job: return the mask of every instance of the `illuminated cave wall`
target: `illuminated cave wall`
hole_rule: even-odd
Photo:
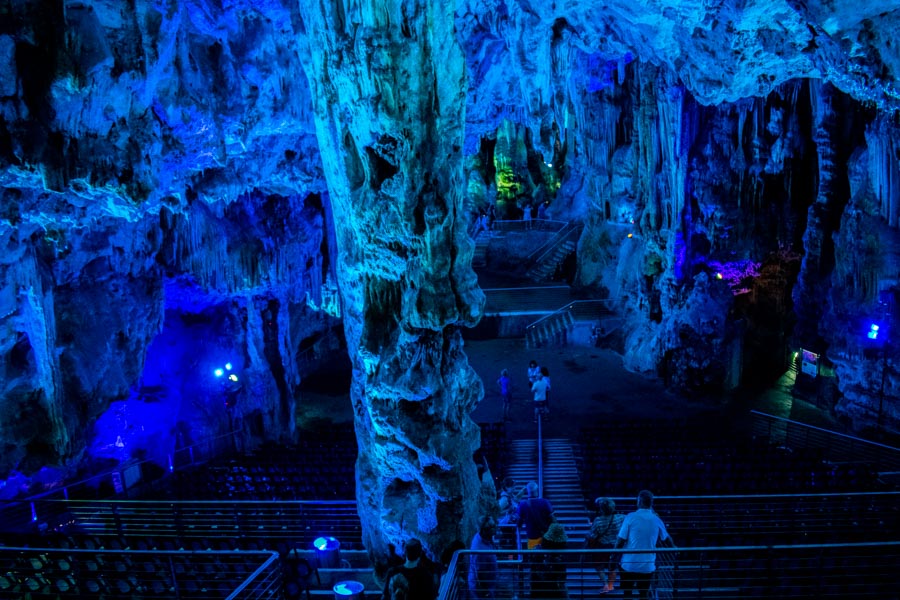
[[[234,394],[252,436],[292,439],[299,384],[312,367],[308,350],[342,324],[354,370],[352,393],[361,448],[371,449],[358,468],[367,541],[375,556],[416,529],[434,554],[453,536],[470,537],[477,508],[471,450],[479,443],[469,413],[482,394],[462,351],[459,328],[477,321],[481,299],[471,272],[470,215],[499,197],[506,217],[533,201],[551,200],[550,216],[584,222],[574,283],[588,293],[613,297],[625,319],[624,361],[628,368],[662,374],[674,388],[710,393],[784,368],[788,350],[802,346],[822,353],[833,365],[840,413],[860,428],[874,423],[884,397],[883,425],[897,431],[900,388],[892,316],[885,313],[900,276],[897,229],[900,216],[898,49],[888,41],[898,27],[898,9],[888,0],[846,5],[823,1],[522,3],[511,1],[304,3],[276,1],[219,4],[196,0],[182,3],[8,3],[0,7],[0,438],[0,474],[35,473],[47,465],[68,473],[93,460],[100,466],[136,456],[162,457],[189,440],[223,432],[229,422],[222,395]],[[230,391],[211,372],[230,360],[241,383]],[[872,319],[884,324],[883,339],[872,343],[865,334]],[[148,429],[149,406],[165,416]]]

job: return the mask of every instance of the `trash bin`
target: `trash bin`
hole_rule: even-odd
[[[313,543],[319,568],[339,568],[341,563],[340,554],[340,542],[334,537],[329,536],[317,538]]]
[[[364,585],[357,581],[348,580],[346,581],[339,581],[333,586],[334,600],[364,600]]]

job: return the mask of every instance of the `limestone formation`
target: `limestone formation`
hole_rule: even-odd
[[[715,393],[745,381],[772,381],[800,348],[821,352],[835,411],[856,428],[900,429],[896,299],[900,274],[900,90],[899,7],[891,0],[850,3],[827,0],[557,0],[460,0],[159,2],[20,1],[0,6],[0,442],[0,476],[25,477],[56,468],[57,480],[84,468],[147,457],[160,463],[179,446],[226,432],[236,422],[251,423],[254,439],[294,440],[300,382],[339,345],[342,327],[353,368],[351,394],[359,443],[358,492],[369,552],[382,563],[387,545],[417,534],[434,555],[453,539],[470,537],[482,490],[472,459],[479,435],[469,416],[482,391],[463,353],[462,331],[480,317],[482,298],[472,268],[471,213],[496,201],[502,216],[518,217],[524,206],[548,203],[550,217],[583,225],[572,282],[585,295],[611,297],[620,316],[626,367],[667,377],[674,388]],[[226,363],[237,380],[231,387],[213,374]],[[157,418],[117,420],[110,415],[145,415],[150,407]],[[875,320],[884,328],[876,341],[865,333]]]

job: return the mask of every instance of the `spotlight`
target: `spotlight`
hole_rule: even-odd
[[[214,371],[215,376],[218,377],[222,377],[224,373],[223,369],[219,368],[216,368]]]
[[[323,536],[315,539],[313,543],[318,564],[320,568],[336,568],[340,567],[340,543],[335,537],[329,536]]]
[[[721,280],[723,279],[723,276],[721,272],[717,272],[716,275],[716,279]]]
[[[871,324],[868,332],[867,337],[874,340],[878,338],[880,328],[878,324]]]
[[[633,238],[633,234],[632,233],[628,233],[627,236],[629,238]]]
[[[229,374],[228,379],[233,382],[237,382],[238,381],[238,377],[236,374],[232,373],[233,374]]]
[[[229,371],[233,370],[232,369],[232,364],[229,362],[228,361],[225,365],[225,369]]]

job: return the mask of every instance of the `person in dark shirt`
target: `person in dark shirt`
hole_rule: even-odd
[[[403,565],[393,567],[389,569],[386,576],[382,600],[392,600],[396,595],[411,600],[435,600],[437,593],[433,570],[426,565],[421,542],[415,538],[411,538],[405,542],[404,553],[406,561]]]
[[[526,487],[528,497],[520,502],[517,507],[518,523],[523,524],[526,530],[526,535],[528,539],[528,549],[533,549],[541,543],[544,534],[554,519],[552,504],[547,500],[540,497],[537,482],[529,482]]]

